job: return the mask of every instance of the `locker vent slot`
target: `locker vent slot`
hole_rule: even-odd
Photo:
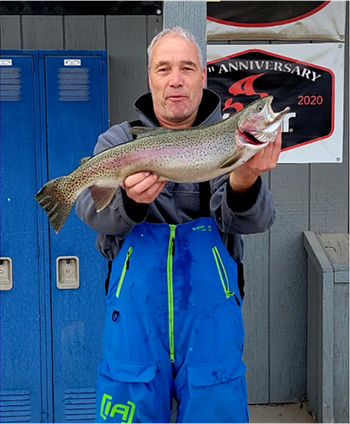
[[[0,394],[0,423],[16,423],[31,422],[31,395],[30,391],[2,391]]]
[[[21,101],[21,68],[5,67],[0,67],[0,101],[17,102]]]
[[[96,393],[94,389],[78,389],[74,390],[65,390],[65,417],[67,422],[95,422],[96,416]]]
[[[58,87],[59,101],[72,102],[88,102],[90,99],[90,93],[89,68],[60,68],[58,71]]]

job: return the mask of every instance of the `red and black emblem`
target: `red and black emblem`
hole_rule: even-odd
[[[222,100],[222,108],[223,114],[231,114],[237,112],[253,101],[268,95],[274,95],[273,108],[276,112],[290,105],[291,111],[284,119],[282,129],[283,133],[283,150],[288,149],[329,137],[334,131],[334,75],[332,70],[265,51],[252,49],[208,63],[208,88],[219,94]]]

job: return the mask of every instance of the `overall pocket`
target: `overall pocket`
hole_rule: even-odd
[[[230,280],[223,261],[218,248],[215,245],[212,249],[212,253],[215,261],[216,267],[218,274],[220,280],[226,297],[227,299],[233,296],[238,306],[241,306],[241,301],[234,291],[233,292],[230,288]]]
[[[133,248],[129,240],[126,239],[117,255],[113,261],[109,261],[108,266],[108,274],[107,278],[105,282],[106,293],[106,297],[105,299],[107,304],[114,302],[121,277],[123,276],[122,280],[125,280],[126,268],[129,268],[129,263],[127,263],[127,260],[130,256]]]
[[[128,363],[110,360],[103,360],[98,367],[97,396],[97,422],[129,423],[136,422],[144,422],[139,419],[140,413],[140,402],[142,400],[142,392],[148,393],[150,389],[146,389],[152,382],[155,377],[157,369],[156,365],[132,363]]]
[[[127,272],[129,268],[130,260],[133,250],[134,249],[130,246],[126,254],[122,270],[119,280],[116,292],[116,297],[119,298],[121,289]]]
[[[112,380],[129,383],[147,383],[154,379],[156,373],[157,367],[156,365],[150,364],[128,363],[120,361],[115,361],[110,359],[108,360],[102,360],[98,367],[98,372],[102,374]]]
[[[220,422],[237,423],[247,423],[249,420],[248,414],[247,389],[245,379],[245,366],[240,358],[233,357],[223,362],[200,365],[188,366],[188,373],[189,399],[184,409],[181,413],[182,422],[197,422],[216,423]]]

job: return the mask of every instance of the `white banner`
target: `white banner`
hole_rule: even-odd
[[[207,45],[208,64],[207,68],[208,86],[221,96],[223,114],[233,113],[255,100],[268,95],[274,95],[273,108],[275,112],[288,106],[292,109],[283,122],[283,143],[280,163],[297,163],[342,162],[343,126],[344,65],[344,45],[340,43],[263,45]]]
[[[220,1],[218,2],[208,2],[207,9],[207,40],[214,40],[304,40],[327,41],[345,41],[345,23],[346,5],[345,1],[241,1]]]

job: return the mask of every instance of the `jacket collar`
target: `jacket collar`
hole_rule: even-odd
[[[221,106],[221,99],[216,93],[208,89],[203,89],[203,96],[199,107],[197,116],[193,126],[197,126],[216,122],[222,119]],[[139,97],[134,103],[134,107],[139,116],[140,119],[146,127],[158,127],[159,123],[154,113],[151,93],[147,93]]]

